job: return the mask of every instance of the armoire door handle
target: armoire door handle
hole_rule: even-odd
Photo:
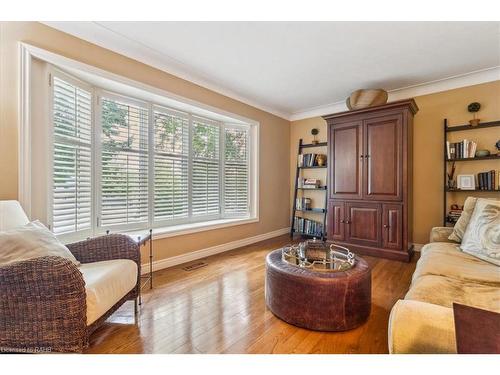
[[[362,160],[365,156],[364,155],[360,155],[360,159]]]
[[[351,222],[348,220],[345,221],[346,224],[350,224]]]
[[[389,225],[385,224],[382,226],[385,228],[389,228]]]
[[[344,223],[346,222],[342,219],[341,221],[340,219],[340,223]]]

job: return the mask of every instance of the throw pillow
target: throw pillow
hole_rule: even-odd
[[[469,223],[470,219],[475,207],[478,198],[472,197],[467,197],[464,203],[463,210],[459,218],[455,224],[452,232],[448,239],[456,242],[461,243],[465,232]]]
[[[0,231],[0,266],[20,261],[46,256],[59,256],[68,259],[77,266],[80,264],[66,246],[63,245],[42,223],[37,220],[29,223],[23,226],[5,231]]]
[[[478,198],[475,207],[460,246],[461,250],[480,259],[487,261],[500,266],[500,201]]]

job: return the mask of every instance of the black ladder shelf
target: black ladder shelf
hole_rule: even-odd
[[[500,127],[500,120],[481,123],[476,126],[467,125],[449,126],[447,119],[444,119],[444,140],[443,144],[444,162],[444,169],[443,207],[443,226],[455,225],[455,221],[451,221],[448,216],[448,204],[447,193],[455,193],[462,192],[466,193],[477,192],[496,192],[500,193],[500,190],[485,190],[476,188],[472,190],[461,190],[456,188],[452,189],[447,187],[447,181],[448,163],[485,160],[500,160],[500,156],[497,154],[482,157],[454,158],[448,158],[447,150],[448,132],[465,131],[471,131],[487,128],[496,127]]]
[[[314,188],[306,188],[298,186],[298,181],[301,176],[301,170],[321,168],[326,168],[326,165],[322,166],[299,166],[297,159],[296,168],[296,172],[293,205],[292,220],[290,232],[290,236],[293,240],[294,233],[295,234],[305,237],[320,237],[322,241],[326,239],[327,197],[324,197],[324,208],[297,209],[297,200],[298,192],[302,190],[302,196],[304,191],[312,190],[313,191],[323,191],[326,193],[327,189],[327,185]],[[308,233],[295,231],[295,220],[297,212],[309,212],[318,214],[323,216],[322,222],[323,226],[323,230],[320,236]],[[323,142],[312,144],[304,144],[302,139],[299,139],[298,154],[299,155],[303,154],[303,149],[327,146],[327,142]],[[326,175],[325,177],[325,183],[326,181]]]

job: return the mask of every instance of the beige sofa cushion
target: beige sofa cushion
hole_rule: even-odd
[[[57,256],[65,258],[69,260],[77,266],[80,264],[68,248],[61,243],[43,224],[38,221],[34,221],[23,226],[0,232],[0,265],[6,265],[15,262],[46,256]]]
[[[456,346],[453,313],[452,309],[433,304],[418,301],[408,300],[399,300],[392,309],[389,320],[388,334],[389,352],[392,354],[409,354],[422,353],[420,354],[456,353]]]
[[[129,292],[133,289],[137,282],[138,271],[136,263],[131,260],[125,259],[112,260],[82,264],[79,269],[82,273],[85,284],[87,311],[87,325],[90,325],[98,319]]]
[[[440,276],[430,275],[420,277],[412,282],[412,286],[404,298],[410,300],[414,300],[439,305],[445,307],[452,308],[454,302],[466,305],[493,311],[500,312],[500,290],[498,286],[462,280]]]
[[[421,256],[413,276],[413,281],[423,276],[431,275],[442,276],[459,280],[474,282],[500,287],[500,269],[499,267],[462,252],[456,243],[437,243],[430,243],[424,246],[421,251]]]
[[[461,250],[478,258],[494,264],[500,267],[500,201],[496,201],[478,198],[475,208],[464,235],[460,246]]]

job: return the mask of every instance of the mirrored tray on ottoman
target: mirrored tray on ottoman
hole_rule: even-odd
[[[285,246],[282,250],[282,257],[283,261],[298,267],[316,271],[329,272],[333,272],[346,271],[352,268],[356,264],[355,254],[345,247],[337,245],[333,243],[327,243],[314,239],[296,244]]]

